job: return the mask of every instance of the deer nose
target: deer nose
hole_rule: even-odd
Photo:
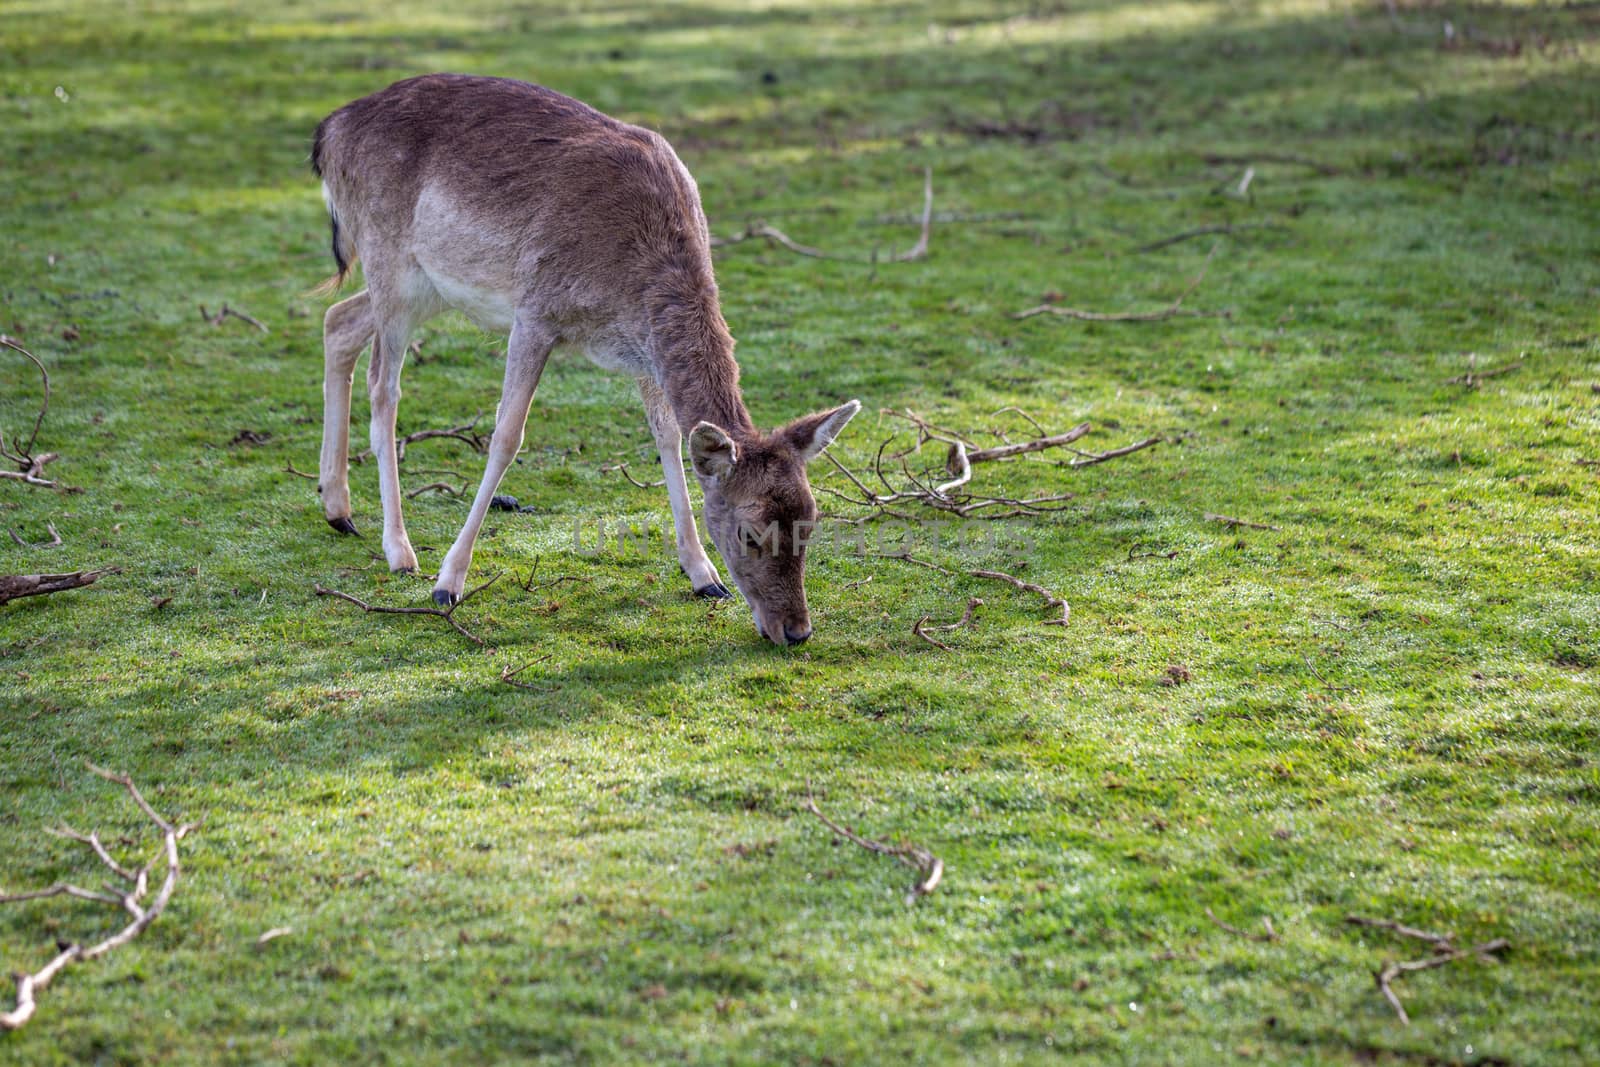
[[[799,630],[791,629],[786,623],[783,630],[787,644],[791,646],[803,643],[811,636],[812,630],[808,624]]]

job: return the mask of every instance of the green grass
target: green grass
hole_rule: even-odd
[[[121,565],[93,588],[0,608],[0,880],[8,890],[97,875],[44,827],[62,821],[149,841],[148,827],[82,760],[132,772],[162,810],[203,819],[171,910],[132,946],[61,976],[26,1029],[0,1038],[0,1062],[1164,1062],[1582,1062],[1595,1057],[1600,976],[1600,445],[1598,16],[1588,7],[1262,2],[608,4],[96,2],[0,2],[0,325],[46,361],[55,390],[40,442],[74,496],[0,482],[0,525],[61,548],[0,547],[0,573]],[[425,604],[426,583],[388,576],[376,551],[376,470],[353,468],[358,542],[326,528],[311,484],[320,427],[320,304],[305,291],[329,271],[324,215],[305,157],[320,116],[397,78],[437,68],[527,77],[663,131],[681,149],[721,234],[764,217],[804,243],[866,255],[910,245],[922,172],[933,167],[938,223],[926,262],[864,266],[808,260],[750,241],[717,252],[752,413],[766,425],[857,395],[866,406],[839,448],[859,468],[896,424],[869,413],[908,406],[958,428],[995,428],[1017,404],[1054,430],[1091,419],[1096,449],[1163,434],[1159,448],[1077,471],[1041,459],[978,469],[979,484],[1008,494],[1076,492],[1072,510],[1027,524],[1031,554],[917,549],[950,567],[998,566],[1054,588],[1072,602],[1072,626],[1050,629],[1035,597],[890,561],[818,551],[809,572],[816,637],[792,653],[760,643],[744,609],[693,602],[670,553],[574,552],[573,523],[667,521],[666,500],[599,471],[619,458],[650,471],[650,440],[630,385],[566,354],[551,361],[507,490],[537,511],[491,518],[474,569],[585,578],[528,594],[504,579],[461,610],[486,650],[430,620],[368,615],[311,593],[316,581],[390,604]],[[406,374],[401,429],[448,425],[496,403],[502,342],[449,319],[431,323]],[[1343,925],[1352,912],[1513,944],[1502,966],[1461,963],[1401,980],[1413,1024],[1403,1028],[1373,988],[1374,967],[1426,949]],[[1132,247],[1202,224],[1274,223],[1223,237],[1190,306],[1232,316],[1120,325],[1009,317],[1053,290],[1077,308],[1159,308],[1199,271],[1212,237],[1136,255]],[[0,963],[29,967],[113,921],[89,905],[49,901],[0,909]],[[808,781],[836,819],[931,847],[948,865],[943,887],[907,909],[908,870],[837,841],[802,810]],[[406,507],[425,569],[456,534],[465,505],[433,494]],[[0,361],[0,428],[13,435],[37,409],[29,367]],[[979,624],[939,651],[909,633],[919,615],[954,618],[968,595],[985,597]],[[480,465],[451,442],[425,442],[407,456],[408,486]],[[1205,909],[1243,928],[1270,915],[1283,940],[1257,944],[1211,925]],[[223,300],[261,317],[273,332],[199,320]],[[540,657],[529,690],[501,685],[500,671]],[[1469,388],[1447,379],[1515,361],[1519,369]],[[1259,157],[1247,200],[1230,196],[1246,165],[1207,157]],[[1229,531],[1205,513],[1238,515],[1279,529]],[[1307,155],[1338,173],[1265,158]]]

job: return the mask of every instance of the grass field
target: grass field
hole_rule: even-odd
[[[26,1028],[0,1037],[0,1063],[700,1062],[1582,1063],[1600,1056],[1600,377],[1599,14],[1593,6],[1262,2],[610,3],[0,0],[0,325],[48,366],[54,391],[38,444],[73,495],[0,480],[0,524],[43,549],[0,537],[0,574],[121,566],[92,588],[0,607],[0,887],[99,880],[91,857],[41,831],[62,821],[153,847],[148,825],[83,760],[130,772],[162,811],[202,819],[170,910],[132,945],[59,976]],[[1160,435],[1159,447],[1078,469],[1060,451],[977,469],[983,489],[1010,496],[1073,492],[1070,510],[1017,525],[1032,551],[912,542],[916,555],[956,571],[993,566],[1054,589],[1072,604],[1071,626],[1050,628],[1042,601],[999,584],[839,550],[814,552],[808,584],[817,636],[791,652],[760,642],[743,608],[693,601],[670,550],[579,552],[573,527],[669,522],[666,499],[601,468],[652,474],[650,439],[630,383],[560,353],[547,369],[508,491],[535,510],[491,517],[473,575],[511,572],[459,611],[485,649],[434,620],[368,614],[312,593],[317,582],[387,605],[426,605],[427,582],[389,575],[379,557],[375,466],[352,468],[359,541],[328,530],[310,481],[318,455],[326,217],[305,160],[315,122],[343,101],[437,68],[528,78],[667,134],[697,177],[717,234],[765,220],[806,245],[880,260],[915,241],[924,167],[932,168],[936,215],[926,260],[875,265],[808,259],[756,239],[716,251],[752,414],[765,426],[855,396],[865,405],[837,452],[861,470],[907,407],[987,442],[1033,436],[1012,405],[1056,431],[1089,419],[1094,451]],[[448,318],[425,327],[405,378],[401,431],[454,425],[495,406],[504,340]],[[116,924],[108,908],[50,900],[0,908],[0,965],[25,969]],[[1413,1021],[1404,1027],[1372,981],[1383,960],[1426,958],[1429,946],[1344,923],[1353,913],[1510,945],[1499,966],[1465,960],[1396,981]],[[804,808],[809,788],[833,818],[941,856],[945,883],[909,908],[910,870],[833,838]],[[1011,315],[1044,299],[1095,311],[1158,310],[1184,291],[1212,256],[1184,308],[1230,315],[1112,324]],[[466,504],[433,491],[406,504],[412,539],[430,569],[460,526]],[[38,411],[38,378],[19,356],[0,351],[0,428],[12,442]],[[482,457],[437,439],[411,447],[405,485],[475,480]],[[912,622],[954,620],[970,595],[985,598],[976,626],[919,641]],[[1237,227],[1145,253],[1134,249],[1199,226]],[[200,318],[225,301],[271,328]],[[813,480],[848,487],[825,462]]]

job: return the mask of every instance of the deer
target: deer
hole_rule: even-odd
[[[813,632],[804,587],[805,549],[818,513],[806,472],[861,408],[857,399],[762,432],[745,408],[732,335],[722,315],[710,252],[710,233],[695,180],[665,138],[653,131],[620,121],[558,92],[519,80],[433,73],[401,81],[335,110],[316,127],[310,160],[329,213],[335,274],[319,289],[337,294],[360,261],[366,288],[328,308],[324,320],[324,422],[318,486],[327,523],[340,533],[355,534],[348,482],[350,405],[356,362],[369,344],[370,441],[378,466],[384,556],[391,572],[415,574],[419,565],[404,524],[396,436],[401,371],[414,328],[453,309],[487,331],[508,334],[503,384],[482,478],[463,526],[439,567],[431,599],[447,609],[461,600],[479,532],[502,478],[521,448],[535,390],[553,348],[576,348],[600,368],[634,376],[665,478],[680,565],[697,597],[731,598],[700,539],[683,464],[684,439],[702,493],[707,530],[763,637],[780,646],[798,645]]]

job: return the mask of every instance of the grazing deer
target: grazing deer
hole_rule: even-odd
[[[475,540],[500,481],[521,445],[531,401],[549,353],[556,344],[576,345],[598,366],[635,376],[663,467],[674,520],[679,561],[699,596],[730,597],[699,540],[682,462],[682,433],[703,491],[708,529],[763,635],[777,644],[796,645],[812,633],[803,585],[805,534],[817,513],[805,470],[860,409],[857,401],[801,418],[768,434],[755,428],[741,397],[732,339],[721,313],[709,250],[709,233],[694,179],[664,139],[548,89],[513,80],[438,74],[405,80],[334,111],[316,129],[311,159],[331,215],[335,291],[360,259],[368,288],[328,309],[325,319],[325,419],[319,487],[327,520],[336,530],[353,534],[348,484],[349,420],[354,365],[370,340],[371,445],[379,466],[385,558],[394,572],[414,572],[418,563],[404,527],[395,433],[400,374],[413,328],[447,309],[457,309],[486,330],[509,331],[504,382],[484,475],[466,522],[441,564],[432,598],[443,606],[462,596]]]

